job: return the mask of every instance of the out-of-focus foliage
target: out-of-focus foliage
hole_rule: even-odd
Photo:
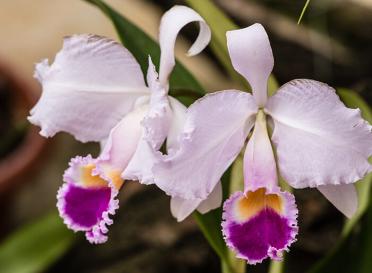
[[[9,236],[0,246],[0,273],[35,273],[42,272],[68,251],[73,243],[75,236],[70,230],[68,230],[57,213],[52,213],[34,222],[19,229]]]

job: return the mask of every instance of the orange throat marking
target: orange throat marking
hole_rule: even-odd
[[[271,208],[279,214],[281,214],[283,210],[283,204],[282,200],[279,195],[275,194],[266,194],[266,188],[261,188],[253,192],[248,192],[248,194],[237,201],[235,205],[236,216],[239,221],[245,221],[254,216],[261,211],[267,208]]]
[[[83,186],[88,187],[96,188],[103,187],[108,187],[108,181],[102,178],[98,175],[92,175],[92,172],[96,166],[94,164],[90,164],[81,167],[81,176],[80,176]],[[115,170],[108,169],[106,173],[107,177],[111,179],[113,185],[118,191],[122,186],[124,182],[124,181],[120,176],[120,172]]]

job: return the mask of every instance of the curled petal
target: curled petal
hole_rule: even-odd
[[[166,144],[168,153],[173,153],[179,148],[181,133],[183,129],[185,123],[186,117],[187,108],[181,103],[176,99],[172,97],[169,97],[169,100],[172,113],[172,118],[167,138],[167,142]]]
[[[333,205],[347,217],[350,218],[354,215],[357,210],[358,206],[358,195],[354,184],[344,184],[340,185],[327,185],[319,186],[318,189]]]
[[[198,199],[183,199],[179,197],[172,197],[170,206],[172,215],[176,218],[178,222],[182,221],[192,213],[196,208],[200,213],[204,214],[212,210],[217,208],[221,205],[222,199],[222,187],[220,181],[206,200]]]
[[[247,145],[244,157],[244,175],[245,191],[254,191],[259,188],[264,187],[271,188],[277,186],[278,182],[276,164],[267,129],[265,114],[260,110],[257,115],[253,133]]]
[[[87,239],[92,243],[104,243],[107,239],[108,226],[113,223],[109,216],[114,214],[120,203],[116,198],[119,190],[123,183],[118,172],[113,171],[106,174],[106,178],[92,174],[97,161],[90,156],[85,157],[77,157],[72,159],[69,166],[64,175],[64,184],[59,190],[57,196],[57,205],[60,215],[64,220],[65,224],[71,229],[75,231],[85,231]]]
[[[153,177],[152,168],[154,163],[158,161],[158,152],[165,140],[169,132],[172,121],[172,111],[169,103],[169,99],[166,91],[163,86],[159,84],[155,68],[150,59],[149,60],[149,67],[147,77],[150,89],[152,90],[149,109],[141,124],[143,128],[140,140],[134,155],[129,164],[123,171],[122,175],[123,179],[138,180],[142,183],[147,184],[153,183]]]
[[[257,23],[249,27],[243,29],[230,31],[226,32],[227,40],[227,44],[232,64],[236,71],[246,78],[251,86],[253,95],[256,101],[259,106],[264,106],[267,100],[267,82],[270,74],[273,68],[274,62],[273,55],[268,37],[266,32],[262,25]]]
[[[174,49],[177,36],[180,30],[189,23],[194,22],[199,22],[200,29],[198,37],[187,53],[191,56],[196,55],[204,49],[209,43],[211,36],[211,32],[208,26],[200,15],[190,8],[185,6],[175,6],[165,13],[162,18],[160,23],[159,40],[161,51],[159,74],[159,81],[163,86],[167,86],[168,78],[175,64]]]
[[[172,113],[169,102],[167,91],[158,81],[158,75],[155,70],[155,67],[152,62],[150,57],[149,60],[149,67],[147,77],[149,85],[151,92],[150,108],[143,122],[143,126],[145,129],[146,134],[146,138],[153,148],[156,150],[160,149],[160,148],[167,136],[169,131],[172,117]]]
[[[346,108],[332,88],[325,84],[311,80],[294,80],[282,86],[276,94],[270,98],[265,110],[273,118],[274,128],[272,138],[277,150],[278,164],[282,177],[294,188],[315,187],[323,185],[332,185],[353,183],[360,179],[367,173],[372,170],[367,158],[372,155],[372,139],[371,126],[361,117],[359,109],[352,109]]]
[[[47,59],[36,65],[35,77],[40,81],[43,91],[41,98],[30,112],[29,118],[30,122],[41,127],[40,134],[46,137],[51,137],[60,130],[73,134],[79,141],[99,141],[107,138],[111,129],[119,122],[123,115],[130,111],[138,98],[149,93],[144,81],[142,73],[138,64],[130,52],[118,43],[103,37],[82,34],[65,38],[62,50],[57,54],[53,64],[49,67]]]
[[[190,106],[186,114],[186,119],[182,134],[179,139],[179,149],[163,157],[161,161],[155,164],[153,171],[156,184],[168,194],[172,196],[176,196],[186,199],[205,199],[215,187],[222,175],[237,156],[243,145],[246,137],[253,125],[253,118],[257,108],[251,95],[247,93],[231,90],[207,95]]]
[[[230,197],[224,204],[223,220],[222,225],[224,238],[227,244],[236,254],[238,258],[244,259],[250,264],[254,264],[262,262],[267,257],[277,260],[281,259],[283,251],[288,251],[288,247],[294,242],[298,231],[297,222],[296,218],[298,213],[293,194],[286,192],[281,192],[278,187],[271,190],[261,188],[255,191],[250,191],[245,193],[237,192]]]

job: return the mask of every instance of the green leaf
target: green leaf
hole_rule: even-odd
[[[205,214],[201,214],[197,212],[193,213],[194,218],[198,224],[205,237],[218,256],[220,257],[222,264],[227,271],[223,272],[236,273],[231,264],[230,260],[228,256],[228,251],[227,247],[223,238],[221,225],[222,217],[222,209],[218,208],[209,212]],[[223,190],[224,194],[229,191],[225,188],[230,178],[230,170],[226,171],[221,180],[224,189]]]
[[[41,218],[34,222],[21,228],[9,236],[0,246],[0,273],[36,273],[44,271],[59,258],[66,253],[69,248],[71,247],[75,237],[73,233],[68,230],[57,213],[53,213]]]
[[[143,31],[128,20],[101,0],[84,0],[99,8],[112,22],[114,25],[123,45],[132,53],[139,63],[144,74],[146,75],[148,64],[148,57],[150,55],[155,65],[159,66],[160,54],[160,48],[157,42],[156,42]],[[203,95],[204,92],[201,86],[188,70],[186,70],[184,66],[177,62],[175,67],[170,77],[170,86],[171,90],[170,94],[172,95],[173,90],[181,89],[182,90],[189,89]],[[195,99],[177,96],[181,101],[187,105],[191,104]]]
[[[365,273],[369,273],[372,265],[370,257],[372,256],[372,236],[371,232],[372,228],[372,203],[370,199],[372,178],[372,174],[368,174],[363,180],[356,182],[359,198],[359,206],[355,215],[350,219],[346,221],[340,238],[336,246],[321,260],[310,269],[309,273],[337,273],[342,272]],[[363,118],[372,124],[372,113],[370,108],[358,94],[350,90],[340,88],[337,91],[345,105],[351,108],[360,108]],[[357,224],[359,232],[354,231]],[[368,211],[367,215],[362,220],[364,214]]]

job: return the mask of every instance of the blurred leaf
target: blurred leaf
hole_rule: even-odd
[[[104,2],[100,0],[84,0],[99,8],[113,23],[123,45],[132,53],[139,63],[144,74],[146,76],[148,64],[148,56],[150,56],[157,67],[159,65],[160,55],[160,48],[157,42],[156,42],[144,32]],[[189,71],[185,69],[183,65],[177,62],[175,67],[170,77],[171,96],[173,90],[182,89],[180,90],[190,89],[197,92],[201,95],[205,93],[204,92],[201,86],[192,75]],[[191,104],[195,100],[190,98],[182,97],[182,99],[178,97],[181,101],[187,105]]]
[[[218,208],[209,212],[205,214],[201,214],[195,211],[193,215],[204,235],[211,246],[220,258],[221,259],[222,267],[225,269],[224,273],[239,273],[234,270],[232,265],[228,256],[228,251],[227,247],[223,238],[221,225],[222,217],[222,208]],[[226,171],[221,180],[223,188],[223,193],[228,195],[228,190],[226,187],[230,178],[230,169]]]
[[[237,191],[243,191],[244,189],[244,184],[243,169],[243,165],[244,149],[243,149],[234,162],[231,169],[231,177],[230,182],[229,195]]]
[[[197,222],[206,238],[212,247],[221,259],[226,259],[226,246],[224,241],[222,237],[221,228],[221,218],[222,212],[221,208],[219,208],[207,213],[203,215],[198,212],[194,212],[193,216]]]
[[[74,235],[70,230],[68,230],[57,213],[53,213],[41,218],[34,222],[21,228],[12,234],[1,243],[0,248],[0,273],[34,273],[43,272],[59,258],[66,253],[68,249],[72,246]]]
[[[371,173],[363,179],[356,183],[359,197],[359,205],[358,210],[354,216],[345,222],[341,237],[335,247],[322,259],[310,269],[309,273],[337,273],[342,272],[365,273],[370,273],[372,266],[372,236],[371,232],[372,228],[372,203],[370,199],[372,177]],[[363,118],[372,124],[372,113],[369,107],[359,95],[352,91],[347,89],[338,89],[337,91],[343,102],[350,108],[360,108]],[[357,225],[359,232],[354,230]],[[364,214],[365,217],[360,221]]]

